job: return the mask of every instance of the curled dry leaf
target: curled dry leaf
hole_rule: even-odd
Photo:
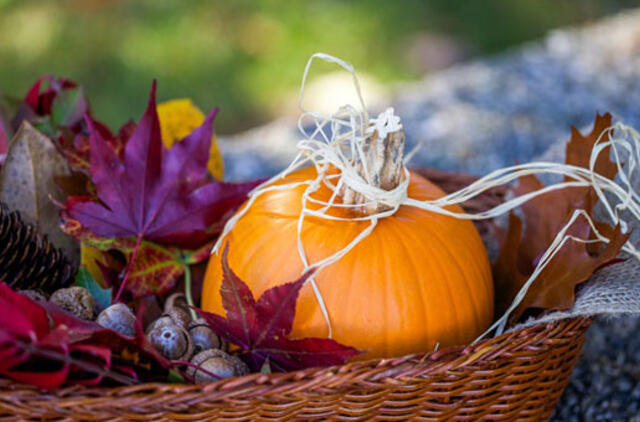
[[[542,255],[578,208],[584,210],[591,216],[597,197],[593,189],[586,187],[569,187],[559,190],[554,190],[522,204],[523,221],[516,213],[511,213],[507,230],[499,235],[502,239],[499,255],[494,267],[494,278],[496,289],[496,312],[503,313],[532,273]],[[610,243],[598,247],[569,239],[544,269],[528,290],[527,295],[513,314],[511,320],[515,321],[528,309],[546,310],[551,309],[569,309],[575,301],[575,289],[599,268],[615,261],[629,234],[622,233],[619,227],[612,227],[602,223],[597,223],[598,230],[611,239]],[[584,137],[575,127],[567,145],[566,163],[587,168],[592,149],[602,132],[611,126],[611,114],[597,114],[592,132]],[[540,189],[545,186],[535,175],[521,177],[513,190],[517,197]],[[595,165],[595,172],[613,180],[617,172],[617,166],[610,161],[608,147],[599,157]],[[595,236],[585,216],[580,216],[566,233],[580,239],[590,239]]]
[[[0,201],[4,202],[10,209],[19,211],[24,219],[37,225],[41,233],[47,235],[52,244],[63,250],[68,259],[77,266],[79,259],[79,247],[74,239],[62,231],[59,226],[59,208],[53,203],[52,199],[60,201],[64,200],[55,182],[56,177],[69,175],[70,171],[65,159],[59,152],[53,142],[46,136],[37,130],[29,122],[23,122],[10,144],[6,158],[0,174]]]

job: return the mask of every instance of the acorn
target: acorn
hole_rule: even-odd
[[[135,316],[128,306],[123,303],[116,303],[103,310],[98,316],[96,322],[103,327],[117,332],[126,336],[135,336],[135,326],[136,318]]]
[[[54,292],[50,297],[50,301],[79,318],[85,320],[94,320],[96,313],[96,304],[95,300],[88,290],[82,287],[76,286],[60,289]]]
[[[226,350],[226,343],[217,335],[213,331],[203,318],[198,318],[190,323],[188,331],[194,343],[194,353],[197,354],[202,351],[212,349],[217,349]]]
[[[158,325],[148,332],[147,337],[149,341],[162,355],[171,360],[188,360],[192,357],[194,348],[193,342],[187,331],[180,326],[174,323],[168,323],[164,325]]]
[[[176,324],[180,325],[184,328],[187,329],[192,318],[189,312],[189,308],[184,293],[174,293],[169,296],[165,302],[163,314],[169,315],[173,319]]]
[[[172,319],[174,323],[186,329],[187,329],[191,321],[191,317],[188,311],[184,310],[183,308],[177,307],[166,309],[163,315],[168,315]]]
[[[186,330],[188,328],[191,321],[191,318],[188,312],[180,308],[170,308],[155,320],[151,322],[147,328],[146,332],[148,333],[152,330],[158,327],[174,324],[180,326]]]
[[[208,349],[200,352],[191,359],[192,363],[200,368],[188,367],[186,373],[192,377],[196,383],[201,383],[214,382],[220,379],[245,375],[249,373],[249,369],[245,363],[238,358],[218,349]]]
[[[19,293],[37,302],[46,302],[47,300],[46,296],[38,290],[33,290],[30,289],[26,290],[18,290],[18,294]]]
[[[177,292],[170,295],[166,300],[164,306],[164,312],[172,308],[180,308],[186,311],[189,309],[184,293]]]
[[[173,319],[168,315],[167,314],[163,314],[155,320],[150,323],[146,330],[147,335],[152,331],[158,328],[160,328],[169,325],[180,325],[175,323]]]

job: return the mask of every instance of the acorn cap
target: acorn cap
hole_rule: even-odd
[[[199,353],[192,358],[191,362],[200,368],[191,367],[187,368],[187,374],[194,378],[195,383],[201,383],[214,382],[220,379],[245,375],[249,373],[249,369],[245,363],[237,357],[230,355],[223,351],[218,349],[209,349]]]
[[[187,312],[189,308],[184,293],[177,292],[170,295],[166,300],[164,305],[164,309],[165,313],[170,309],[175,307],[181,308]]]
[[[180,307],[172,307],[174,308],[165,309],[164,315],[168,315],[173,321],[175,323],[186,329],[187,329],[191,321],[191,316],[188,311]]]
[[[103,327],[117,332],[124,335],[133,337],[135,334],[135,327],[136,317],[128,306],[123,303],[116,303],[104,309],[97,317],[96,322]]]
[[[215,334],[206,321],[202,318],[199,318],[190,322],[188,331],[192,338],[194,343],[194,353],[198,354],[200,351],[211,349],[218,349],[225,350],[227,345],[219,336]]]

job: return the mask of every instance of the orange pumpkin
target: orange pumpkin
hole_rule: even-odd
[[[323,269],[315,278],[329,313],[334,340],[368,352],[360,358],[389,357],[432,350],[439,343],[440,347],[467,344],[489,327],[493,317],[493,284],[487,254],[479,235],[471,222],[429,212],[403,204],[393,216],[380,219],[374,231],[338,261]],[[297,251],[297,228],[304,186],[283,190],[263,193],[234,227],[222,244],[229,242],[229,265],[251,288],[256,297],[275,285],[291,281],[299,277],[304,267]],[[301,237],[309,262],[314,263],[342,249],[371,223],[367,221],[336,221],[307,216],[304,221]],[[292,337],[327,337],[328,327],[311,286],[307,284],[302,290],[297,305]],[[219,291],[222,279],[220,251],[209,260],[202,295],[203,310],[224,315]],[[411,172],[408,194],[412,199],[426,200],[444,196],[443,191],[421,176]],[[310,167],[294,172],[277,183],[284,184],[315,179],[316,168]],[[312,196],[327,201],[333,191],[324,186]],[[355,210],[333,208],[332,214],[353,218]],[[454,206],[448,209],[461,212],[460,207]]]

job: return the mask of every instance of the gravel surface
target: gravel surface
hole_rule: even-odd
[[[637,317],[624,317],[613,320],[599,320],[588,330],[588,339],[580,361],[575,369],[570,382],[557,408],[552,421],[629,421],[640,422],[640,369],[640,337],[638,333],[640,322]]]
[[[420,82],[399,87],[388,101],[403,119],[407,137],[407,150],[418,144],[423,145],[410,164],[482,174],[505,165],[556,156],[568,138],[570,125],[581,128],[590,125],[596,112],[609,111],[619,119],[640,129],[640,9],[626,12],[582,28],[551,32],[545,39],[499,56],[477,61],[426,77]],[[591,328],[582,358],[552,420],[557,421],[640,421],[640,320],[631,316],[616,320],[599,321]],[[294,120],[281,119],[263,127],[221,140],[221,147],[227,164],[226,173],[231,180],[272,175],[287,165],[293,157],[298,136]],[[375,103],[371,108],[379,110],[385,105]]]

